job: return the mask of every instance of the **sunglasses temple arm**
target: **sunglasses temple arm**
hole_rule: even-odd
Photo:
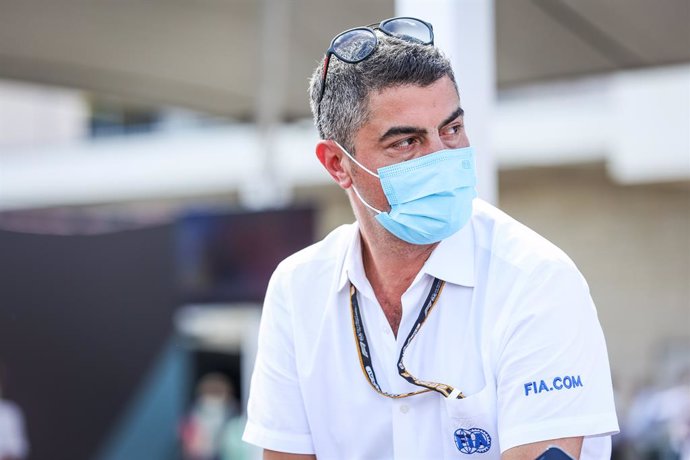
[[[318,103],[320,106],[320,104],[325,92],[326,77],[329,64],[332,53],[328,52],[324,60],[321,83],[320,94],[318,99]]]
[[[328,67],[330,60],[332,54],[330,50],[326,54],[324,62],[320,92],[319,96],[317,100],[317,116],[316,121],[320,126],[320,122],[321,118],[320,116],[321,110],[321,102],[325,92],[326,76]]]

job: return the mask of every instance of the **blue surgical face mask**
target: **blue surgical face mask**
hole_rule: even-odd
[[[443,150],[414,159],[378,169],[376,174],[361,164],[342,147],[338,144],[345,154],[363,170],[379,179],[391,209],[387,212],[376,209],[365,201],[353,185],[353,190],[362,203],[377,214],[376,219],[384,228],[400,239],[412,244],[431,244],[442,240],[457,232],[469,221],[472,213],[472,201],[477,196],[474,154],[472,147]]]

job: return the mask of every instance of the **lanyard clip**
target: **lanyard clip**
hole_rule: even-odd
[[[458,388],[454,388],[450,394],[448,395],[447,399],[462,399],[465,397],[464,396]]]

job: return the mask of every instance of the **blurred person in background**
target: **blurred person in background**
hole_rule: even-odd
[[[0,460],[21,460],[27,458],[29,447],[25,431],[25,425],[23,413],[18,405],[4,398],[3,390],[7,383],[7,379],[6,370],[0,361]]]
[[[347,193],[356,218],[355,224],[341,226],[320,242],[284,260],[274,272],[265,297],[244,440],[264,448],[264,459],[405,458],[434,458],[533,459],[554,444],[575,458],[607,460],[611,451],[610,434],[618,431],[606,346],[588,286],[571,260],[552,244],[476,196],[475,154],[467,138],[458,90],[449,60],[433,45],[432,25],[415,18],[392,18],[374,26],[351,29],[336,36],[310,82],[311,107],[320,137],[315,154],[335,182]]]
[[[233,428],[233,421],[239,414],[239,409],[232,384],[227,377],[219,373],[210,373],[203,376],[197,385],[196,396],[191,409],[182,424],[181,433],[184,460],[224,460],[232,458],[227,451],[233,444],[232,440],[239,437],[237,430]]]
[[[690,460],[690,368],[681,373],[673,380],[674,384],[661,387],[653,385],[646,385],[638,390],[633,400],[628,413],[624,420],[623,433],[624,439],[634,458],[670,460]]]

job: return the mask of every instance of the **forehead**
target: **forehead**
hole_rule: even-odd
[[[361,130],[384,132],[394,126],[413,126],[423,128],[437,127],[441,123],[461,105],[455,86],[449,77],[445,76],[428,86],[406,85],[394,86],[370,93],[368,103],[369,116]]]

